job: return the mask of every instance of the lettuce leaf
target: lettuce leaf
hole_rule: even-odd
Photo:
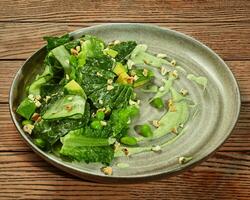
[[[71,39],[69,35],[70,34],[66,34],[60,37],[46,36],[43,39],[47,41],[47,50],[49,51],[57,47],[66,43],[70,41]]]

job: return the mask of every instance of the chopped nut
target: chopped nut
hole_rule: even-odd
[[[81,49],[81,47],[80,46],[76,46],[76,50],[78,53]]]
[[[44,99],[44,100],[46,103],[52,98],[50,96],[46,96]]]
[[[99,72],[97,72],[96,75],[100,77],[104,76]]]
[[[165,54],[160,53],[156,55],[156,57],[161,58],[166,58],[168,56]]]
[[[41,105],[40,101],[39,101],[35,99],[35,101],[34,102],[36,107],[40,107]]]
[[[66,105],[65,108],[69,113],[72,109],[72,105]]]
[[[178,132],[177,128],[175,127],[171,129],[171,132],[175,134],[179,133]]]
[[[134,81],[136,81],[140,78],[136,75],[134,75],[133,79],[134,77]]]
[[[165,89],[162,85],[159,89],[160,92],[163,92]]]
[[[134,80],[134,77],[131,76],[127,78],[127,83],[132,84]]]
[[[65,77],[67,81],[68,79],[69,81],[69,75],[67,73]]]
[[[130,74],[131,76],[135,76],[136,74],[135,70],[131,70]]]
[[[37,121],[39,118],[40,117],[41,118],[39,113],[34,113],[31,118],[33,121]]]
[[[185,89],[183,87],[180,91],[180,93],[184,96],[186,96],[188,93],[189,92]]]
[[[35,99],[33,94],[29,94],[31,95],[28,95],[28,99],[31,99],[29,100],[34,101],[34,99]]]
[[[34,129],[34,125],[29,124],[26,124],[26,126],[25,124],[23,128],[24,132],[30,133],[28,134],[31,134],[33,129]]]
[[[163,76],[167,74],[168,72],[168,70],[164,67],[162,65],[161,70],[161,75],[163,75]]]
[[[127,148],[123,148],[122,150],[127,157],[129,154],[129,152]]]
[[[176,112],[176,108],[174,104],[172,99],[169,99],[168,102],[168,107],[170,112]]]
[[[143,70],[143,74],[146,78],[148,75],[148,70],[144,68]]]
[[[112,79],[108,79],[107,82],[109,85],[113,83],[113,80]]]
[[[172,73],[172,75],[176,78],[180,77],[179,76],[178,72],[176,71],[178,70],[174,70]]]
[[[179,156],[178,162],[179,160],[179,164],[185,164],[189,162],[191,159],[192,161],[192,157],[187,157],[181,156],[180,158]]]
[[[118,151],[120,148],[120,143],[116,141],[114,145],[114,151]]]
[[[129,105],[137,105],[137,102],[130,99],[129,101]]]
[[[108,166],[106,167],[101,168],[101,171],[106,175],[112,175],[113,171],[112,167]]]
[[[102,126],[106,126],[107,124],[107,122],[105,121],[100,121],[100,122]]]
[[[114,40],[113,43],[115,45],[122,43],[118,40]]]
[[[170,62],[172,66],[176,66],[176,61],[174,59]]]
[[[114,90],[114,86],[110,85],[108,85],[107,88],[108,91],[112,90],[113,88]]]
[[[40,95],[36,95],[35,98],[36,100],[40,101],[41,100],[41,96]]]
[[[71,54],[76,56],[77,54],[78,56],[78,51],[77,50],[72,48],[73,49],[70,49]]]
[[[161,151],[161,146],[157,145],[155,147],[154,145],[151,149],[152,151],[157,152]]]
[[[98,100],[99,104],[103,105],[101,104],[103,104],[103,100],[101,99]]]
[[[160,125],[160,124],[159,120],[153,120],[152,122],[153,126],[155,126],[157,129]]]

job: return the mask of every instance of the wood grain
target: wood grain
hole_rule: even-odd
[[[165,1],[163,0],[125,0],[115,1],[111,0],[101,1],[95,1],[87,0],[83,1],[79,0],[71,1],[64,0],[52,1],[54,0],[35,1],[27,0],[17,1],[1,0],[0,3],[0,21],[17,22],[15,21],[23,22],[27,21],[38,22],[46,22],[44,21],[57,22],[160,22],[207,22],[211,21],[218,22],[249,22],[250,14],[250,2],[242,0],[222,0],[218,1],[216,0],[208,1],[194,0],[190,1],[172,0]]]
[[[240,87],[242,100],[243,102],[250,101],[250,86],[249,88],[250,82],[250,78],[249,80],[250,74],[250,61],[228,61],[226,62],[230,68],[233,72],[237,79]],[[22,65],[25,61],[1,61],[0,59],[0,89],[1,93],[0,98],[0,102],[4,103],[8,102],[8,95],[10,87],[11,84],[14,76],[17,71]]]
[[[5,192],[0,192],[0,197],[5,198],[12,198],[27,199],[27,194],[29,199],[81,199],[139,199],[197,199],[201,200],[218,199],[246,199],[250,194],[249,172],[250,158],[250,154],[223,152],[217,153],[205,162],[189,171],[175,177],[158,181],[139,184],[98,184],[80,180],[53,167],[42,160],[38,156],[33,153],[27,152],[2,152],[0,155],[0,190]]]
[[[233,22],[227,23],[207,23],[158,23],[154,25],[170,28],[187,34],[196,38],[211,48],[221,56],[224,60],[249,60],[250,45],[250,41],[249,37],[250,29],[249,23],[237,23]],[[0,35],[4,36],[0,38],[0,51],[1,59],[26,59],[35,51],[41,47],[45,43],[42,38],[44,35],[59,35],[88,26],[95,25],[91,23],[0,23]]]

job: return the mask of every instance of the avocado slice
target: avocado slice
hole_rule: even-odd
[[[83,89],[75,80],[71,80],[71,81],[67,83],[64,87],[65,89],[68,93],[69,94],[75,94],[85,97],[83,98],[87,98],[85,93]]]
[[[130,77],[126,72],[122,72],[119,76],[117,80],[115,81],[118,83],[125,84],[129,84],[128,81],[129,76]]]
[[[127,73],[127,70],[125,66],[123,65],[121,64],[123,63],[118,62],[115,67],[114,66],[113,72],[118,76],[123,73]]]
[[[34,102],[27,98],[25,98],[18,107],[16,111],[17,113],[26,119],[29,120],[31,116],[32,116],[36,109],[36,106]]]

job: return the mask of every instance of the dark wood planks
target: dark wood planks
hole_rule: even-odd
[[[42,199],[64,199],[68,198],[73,199],[139,199],[197,199],[201,200],[216,199],[246,199],[250,194],[249,170],[250,160],[250,155],[243,153],[219,152],[205,162],[189,171],[177,176],[167,179],[163,179],[159,181],[137,184],[99,184],[83,181],[61,171],[53,167],[42,160],[36,155],[30,152],[2,152],[0,155],[0,186],[1,192],[0,197],[26,199],[24,198],[35,199],[35,198]]]
[[[224,60],[244,60],[249,59],[250,45],[249,35],[250,29],[249,23],[237,23],[233,22],[225,23],[213,23],[157,23],[156,25],[173,29],[187,34],[196,38],[211,48],[221,56]],[[92,23],[0,23],[0,40],[0,51],[1,59],[25,59],[38,49],[45,43],[42,38],[44,35],[58,35],[85,27],[93,25]]]
[[[235,1],[233,0],[221,0],[203,1],[197,0],[189,1],[173,0],[167,1],[157,0],[153,1],[149,0],[127,0],[115,1],[109,0],[105,1],[75,0],[74,2],[65,0],[54,1],[50,0],[40,1],[15,1],[1,0],[0,5],[0,21],[23,21],[42,22],[46,21],[59,22],[160,22],[208,22],[212,21],[217,22],[249,22],[250,14],[250,2],[242,0]]]
[[[12,60],[6,61],[1,61],[0,59],[0,89],[1,93],[0,98],[0,102],[4,103],[8,102],[8,95],[11,83],[15,74],[20,67],[21,67],[24,62],[25,61],[10,61]],[[249,84],[250,86],[250,78],[249,80],[250,74],[250,61],[228,61],[226,62],[230,68],[233,72],[237,79],[238,80],[241,92],[242,100],[243,102],[250,101],[250,89]]]

